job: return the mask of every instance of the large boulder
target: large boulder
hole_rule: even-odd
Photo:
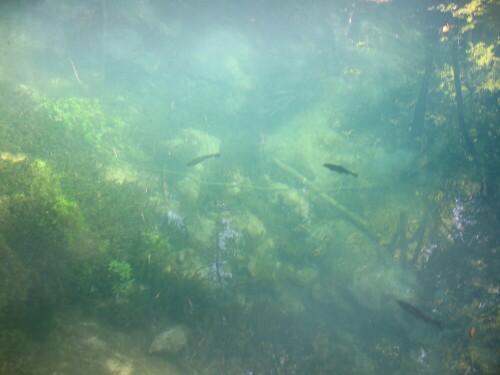
[[[157,335],[154,339],[149,349],[149,353],[172,354],[176,354],[186,348],[188,339],[189,331],[187,327],[180,325],[176,325],[165,331]]]

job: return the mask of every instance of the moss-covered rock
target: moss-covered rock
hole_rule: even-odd
[[[165,331],[157,335],[154,339],[149,349],[149,353],[166,354],[176,354],[178,353],[187,347],[189,331],[187,327],[180,325],[176,325]]]

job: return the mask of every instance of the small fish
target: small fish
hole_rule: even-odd
[[[414,306],[404,301],[400,300],[396,300],[400,307],[408,313],[413,316],[427,323],[432,324],[440,328],[442,328],[442,322],[438,320],[436,320],[430,317],[421,311],[421,310]]]
[[[200,156],[190,161],[185,165],[189,166],[193,166],[198,164],[210,158],[214,157],[218,157],[222,154],[218,153],[213,153],[215,154],[211,154]]]
[[[354,176],[355,178],[356,176],[357,178],[358,174],[350,171],[339,165],[334,164],[330,163],[325,163],[322,165],[330,170],[340,173]]]
[[[469,331],[469,337],[471,338],[475,337],[476,333],[476,331],[477,331],[475,327],[471,327]]]

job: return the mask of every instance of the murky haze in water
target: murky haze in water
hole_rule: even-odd
[[[439,1],[226,2],[170,1],[46,1],[7,1],[0,5],[0,322],[0,373],[145,374],[465,374],[498,372],[498,217],[498,107],[497,4],[485,0],[442,5]]]

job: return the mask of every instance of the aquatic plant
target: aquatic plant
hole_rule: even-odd
[[[421,295],[453,322],[474,318],[481,325],[477,339],[499,325],[487,327],[498,291],[493,253],[498,248],[494,231],[473,236],[476,226],[463,221],[467,212],[440,186],[451,186],[450,180],[479,178],[491,162],[494,177],[498,134],[496,123],[497,60],[494,53],[498,42],[476,34],[460,39],[474,44],[460,44],[466,121],[470,119],[470,133],[484,162],[474,173],[469,166],[454,121],[455,81],[445,44],[438,45],[435,62],[442,74],[429,80],[429,108],[422,113],[423,155],[402,164],[401,153],[379,153],[388,144],[403,144],[414,99],[417,64],[399,48],[391,52],[391,37],[419,54],[427,41],[413,16],[383,12],[398,21],[392,30],[377,26],[368,32],[381,1],[355,3],[343,38],[341,25],[317,25],[317,29],[330,38],[329,29],[335,28],[335,53],[325,49],[313,57],[304,52],[322,44],[304,34],[292,44],[299,58],[282,63],[288,74],[260,79],[256,68],[249,86],[237,63],[228,59],[230,77],[241,81],[224,95],[218,94],[218,80],[204,83],[188,77],[189,91],[181,103],[176,84],[158,64],[150,94],[134,92],[148,108],[161,107],[161,121],[148,114],[133,131],[137,137],[120,138],[123,128],[135,122],[117,119],[101,99],[75,96],[59,99],[40,97],[21,90],[0,95],[0,151],[27,156],[0,161],[0,314],[13,304],[57,304],[71,298],[80,303],[87,298],[119,315],[124,326],[150,327],[152,322],[177,321],[193,327],[194,360],[217,357],[224,363],[242,359],[238,370],[256,373],[370,373],[356,370],[356,363],[371,361],[368,346],[380,342],[378,372],[401,372],[405,362],[417,365],[419,350],[394,346],[403,337],[390,312],[377,301],[395,292]],[[218,150],[221,144],[235,155],[245,148],[246,135],[263,128],[257,162],[256,153],[199,164],[187,173],[179,167],[197,155]],[[492,2],[473,0],[453,14],[460,23],[441,39],[451,41],[461,27],[476,25]],[[320,164],[332,158],[360,170],[360,177],[356,183],[325,172]],[[123,159],[135,162],[156,159],[164,174],[140,170]],[[212,201],[224,199],[232,211],[231,221],[208,208]],[[421,283],[398,283],[395,270],[402,264],[407,275],[422,274]],[[436,180],[408,178],[402,190],[399,177],[407,173],[426,175],[428,171],[438,171]],[[125,68],[107,80],[106,100],[111,100],[114,78],[121,81],[129,63],[121,62]],[[294,81],[289,78],[295,60],[302,70],[312,72]],[[321,55],[336,67],[327,71],[309,60]],[[271,157],[285,161],[291,166],[277,171]],[[456,360],[457,345],[447,341],[451,362]],[[170,141],[176,127],[194,126]],[[429,200],[430,189],[448,199]],[[225,167],[235,170],[224,187]],[[250,101],[250,95],[263,97],[261,107]],[[380,193],[367,189],[368,182],[386,190]],[[481,145],[492,146],[488,158],[482,154]],[[168,202],[167,195],[178,195],[178,203]],[[133,178],[124,177],[125,173],[103,173],[129,170]],[[497,177],[492,178],[494,193],[498,191]],[[226,367],[216,373],[238,373]],[[219,140],[210,135],[213,130],[224,137]],[[260,107],[265,116],[251,116]],[[386,169],[387,185],[379,183]],[[171,106],[164,109],[171,90]],[[402,340],[413,345],[415,336]],[[133,82],[145,82],[139,73]],[[378,247],[380,238],[389,245]],[[493,224],[498,215],[487,216]],[[466,361],[460,372],[469,371]]]
[[[111,283],[111,287],[114,295],[118,297],[127,295],[133,286],[134,280],[132,277],[132,268],[130,264],[125,262],[113,259],[109,262],[108,267],[109,275]]]
[[[105,145],[105,137],[111,137],[116,134],[116,128],[124,125],[123,121],[105,114],[98,99],[90,99],[74,97],[52,100],[45,98],[40,98],[39,103],[40,108],[46,111],[49,117],[58,123],[62,124],[68,129],[82,136],[94,149],[94,151],[100,150]]]

